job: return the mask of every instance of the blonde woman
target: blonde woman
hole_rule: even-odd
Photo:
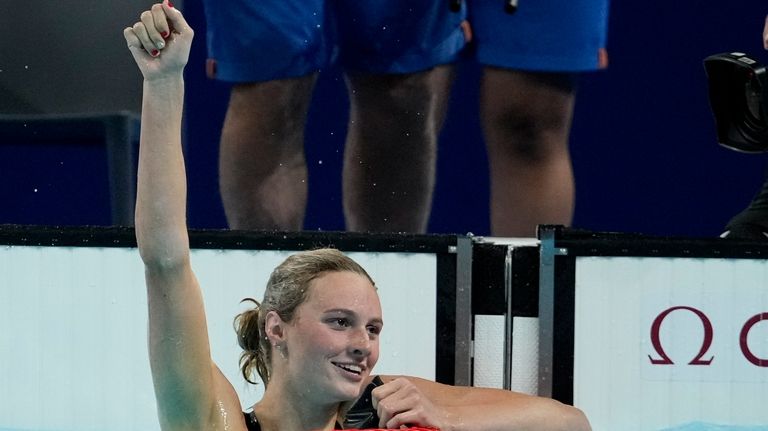
[[[149,308],[149,339],[150,363],[162,430],[292,431],[327,430],[344,427],[377,427],[397,429],[403,426],[433,427],[446,431],[473,430],[589,430],[587,419],[576,409],[550,400],[499,390],[449,386],[417,378],[372,375],[379,353],[379,333],[383,327],[383,317],[375,285],[364,269],[339,251],[328,249],[297,253],[276,268],[270,278],[263,301],[237,318],[238,338],[244,351],[240,361],[245,379],[252,380],[255,370],[266,386],[263,398],[244,413],[234,388],[212,361],[200,287],[191,267],[186,220],[186,178],[181,143],[181,124],[184,90],[183,73],[194,34],[179,10],[166,1],[142,13],[140,21],[124,30],[125,39],[144,78],[141,137],[136,214],[136,235],[145,270]]]

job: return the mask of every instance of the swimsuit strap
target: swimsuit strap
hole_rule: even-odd
[[[253,411],[252,410],[249,414],[248,412],[243,412],[243,413],[245,417],[245,421],[247,428],[248,431],[261,431],[261,428],[255,415]]]
[[[349,411],[347,411],[344,423],[344,429],[355,429],[378,428],[379,419],[376,410],[373,406],[371,393],[373,389],[384,384],[379,376],[375,376],[371,383],[368,385],[362,395]]]
[[[258,419],[253,411],[249,412],[243,412],[245,419],[246,426],[248,431],[261,431],[261,428]],[[341,426],[336,422],[336,428],[341,430]]]

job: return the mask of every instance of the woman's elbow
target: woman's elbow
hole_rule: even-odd
[[[536,397],[534,407],[536,414],[529,417],[530,420],[526,429],[534,429],[542,431],[591,431],[591,427],[585,414],[579,409],[550,398],[540,397]]]
[[[189,260],[188,254],[184,254],[180,253],[176,254],[154,253],[150,252],[140,252],[140,254],[146,270],[155,273],[161,273],[175,271],[188,264]]]
[[[169,241],[152,241],[148,243],[143,243],[140,239],[138,242],[140,256],[147,270],[155,272],[164,272],[176,269],[188,264],[189,260],[189,248],[185,246],[175,246],[173,242]]]
[[[176,268],[187,263],[189,259],[189,243],[185,232],[161,232],[146,230],[137,228],[136,236],[139,253],[142,260],[147,268],[168,269]]]
[[[562,421],[558,429],[564,431],[591,431],[591,426],[586,416],[582,410],[569,405],[561,404],[561,415]]]

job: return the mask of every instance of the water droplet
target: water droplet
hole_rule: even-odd
[[[39,191],[37,190],[39,189],[35,188],[33,189],[34,193],[37,193]]]
[[[373,183],[373,187],[376,187],[377,185],[377,183]]]
[[[28,67],[30,66],[26,65],[24,66],[25,70],[28,70],[30,68]]]
[[[334,134],[334,132],[330,132],[330,135],[333,136]]]
[[[387,26],[382,26],[382,30],[386,30],[387,28]]]
[[[321,26],[322,25],[318,24],[317,23],[316,28],[320,29],[318,28],[321,28]]]
[[[321,161],[320,159],[318,162],[319,165],[322,165],[323,163],[322,159]]]

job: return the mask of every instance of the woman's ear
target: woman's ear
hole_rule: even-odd
[[[284,330],[286,323],[274,310],[273,311],[269,311],[265,317],[265,330],[266,336],[269,340],[271,345],[274,346],[279,345],[284,343]]]

